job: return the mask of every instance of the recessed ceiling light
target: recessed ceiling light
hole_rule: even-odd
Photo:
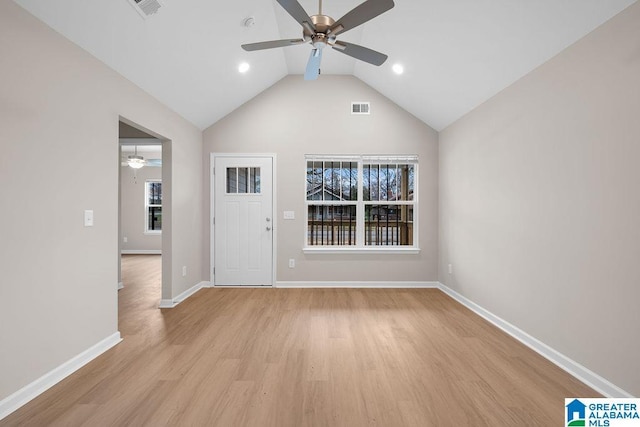
[[[238,67],[238,71],[241,73],[245,73],[250,69],[250,65],[246,62],[242,62]]]
[[[397,75],[403,74],[404,70],[404,67],[400,64],[397,63],[393,65],[392,69]]]

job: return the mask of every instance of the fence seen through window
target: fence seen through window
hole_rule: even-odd
[[[399,158],[387,157],[383,159],[363,156],[345,159],[331,158],[307,158],[306,194],[307,212],[307,246],[348,246],[352,247],[383,246],[414,246],[414,223],[417,157],[413,156]]]
[[[146,232],[160,232],[162,229],[162,182],[157,180],[146,181],[145,196],[146,222]]]

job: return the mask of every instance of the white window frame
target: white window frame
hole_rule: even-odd
[[[307,185],[304,186],[305,211],[304,216],[304,235],[303,252],[311,254],[342,254],[346,253],[359,254],[416,254],[420,252],[418,237],[419,233],[418,227],[419,209],[418,191],[419,181],[419,160],[417,155],[305,155],[304,168],[305,184],[307,173],[307,166],[309,161],[337,162],[357,162],[358,166],[357,173],[357,199],[349,201],[337,201],[307,200]],[[365,246],[365,206],[368,204],[401,205],[411,204],[413,208],[413,245],[393,245]],[[325,246],[308,244],[308,210],[310,205],[328,205],[332,206],[341,205],[356,205],[356,245],[343,246],[337,245]],[[393,201],[364,201],[364,181],[363,172],[365,164],[386,164],[415,164],[413,198],[410,203]]]
[[[144,195],[145,199],[144,204],[145,208],[144,212],[145,222],[144,234],[156,235],[160,235],[162,232],[162,230],[149,230],[149,208],[154,207],[162,207],[162,204],[158,205],[154,204],[149,204],[149,183],[162,183],[162,179],[149,179],[145,181],[145,188]]]

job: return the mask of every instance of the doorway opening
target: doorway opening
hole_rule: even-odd
[[[171,152],[171,141],[120,116],[119,124],[118,191],[118,301],[120,310],[138,311],[142,307],[151,307],[156,310],[162,298],[170,298],[171,291],[169,283],[171,259],[170,236],[171,184],[170,180]],[[132,313],[126,313],[126,318],[119,315],[119,328],[127,325],[120,325],[121,320],[137,315]]]

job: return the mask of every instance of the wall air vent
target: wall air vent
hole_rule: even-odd
[[[150,16],[156,13],[162,6],[161,2],[158,0],[129,0],[129,2],[138,12],[145,19]]]
[[[351,105],[351,113],[354,114],[362,115],[364,114],[369,115],[370,113],[370,103],[368,102],[352,102]]]

